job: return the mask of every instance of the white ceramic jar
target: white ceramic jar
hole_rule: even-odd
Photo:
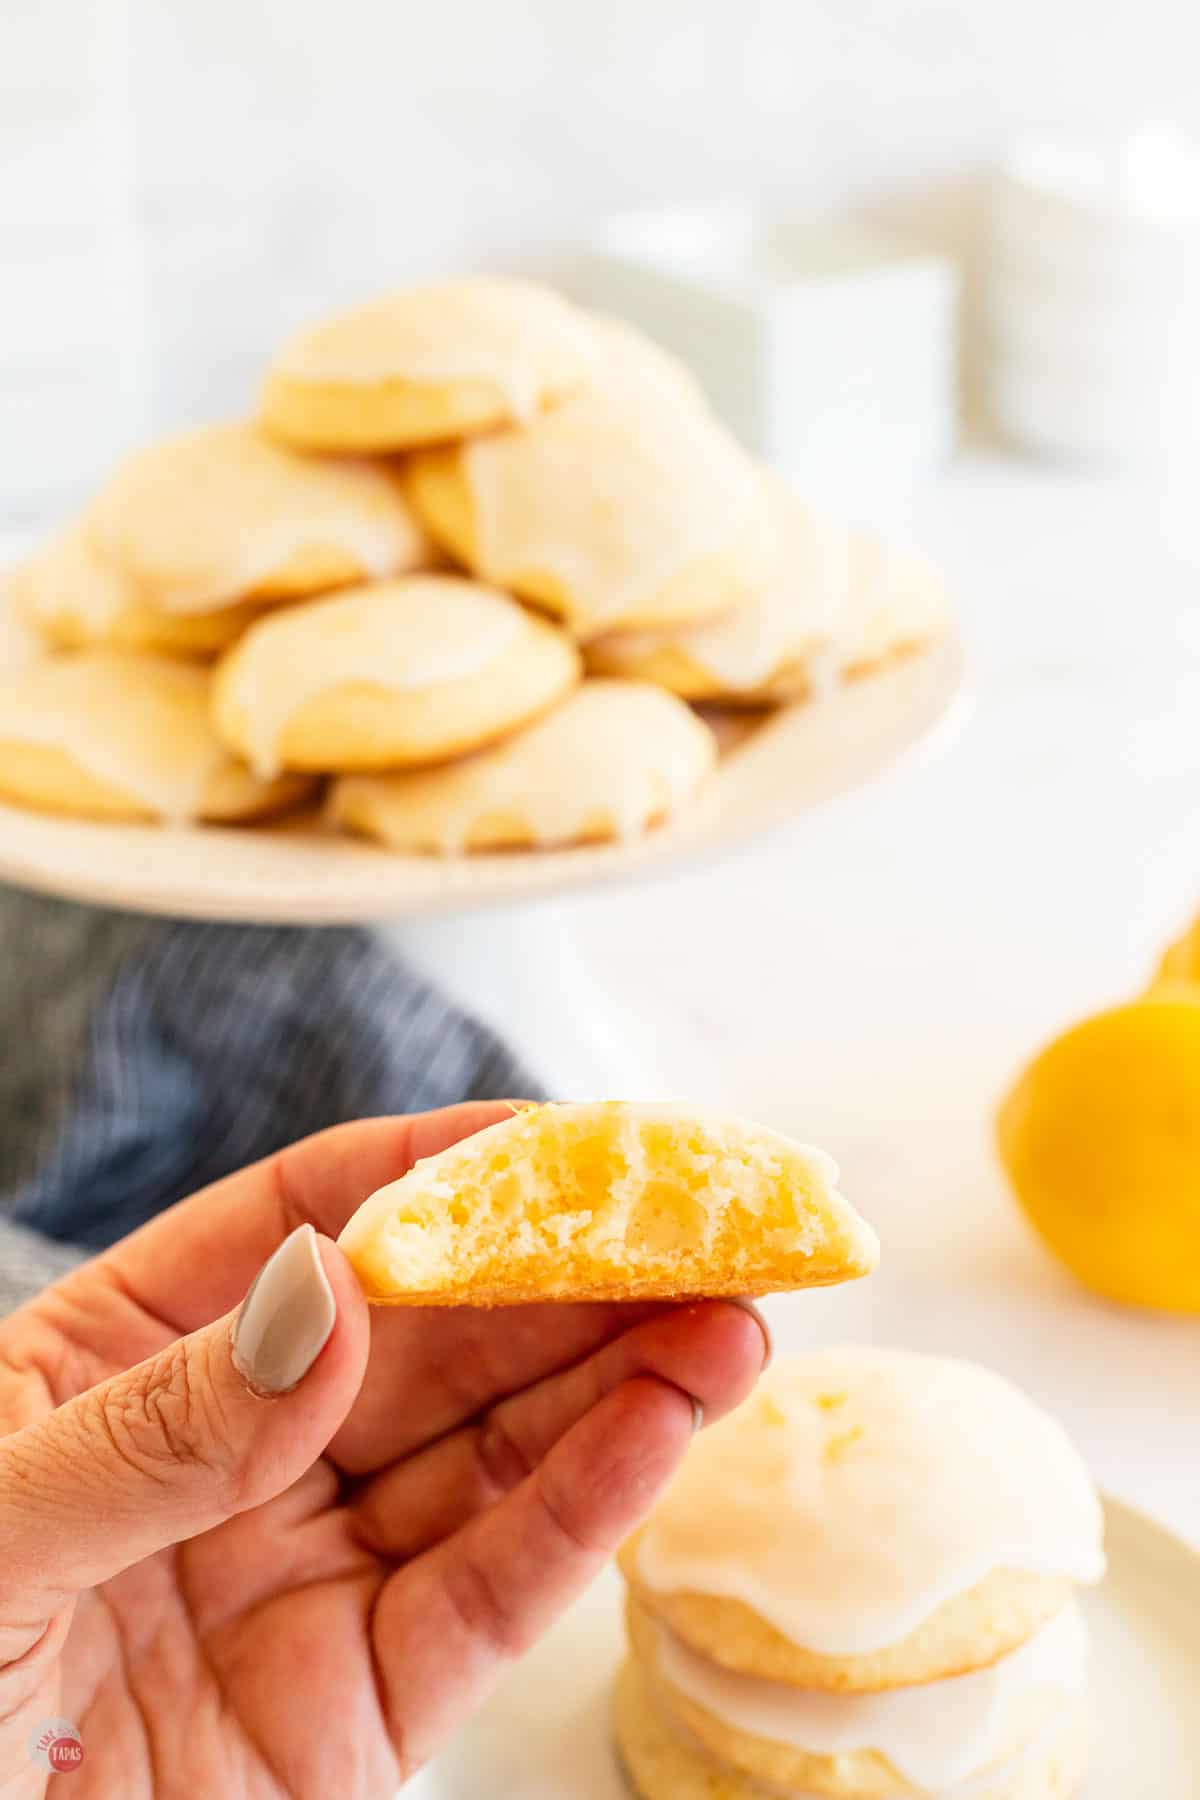
[[[957,343],[959,271],[948,258],[922,251],[851,220],[796,219],[748,213],[661,212],[618,218],[595,237],[574,265],[574,292],[586,303],[627,317],[684,358],[703,383],[713,407],[749,448],[800,482],[809,495],[840,503],[867,485],[909,485],[940,467],[954,450],[958,417]]]
[[[990,196],[985,308],[987,386],[994,422],[1019,443],[1050,453],[1136,464],[1200,453],[1200,149],[1176,134],[1151,130],[1114,145],[1035,142],[1015,149],[995,175]]]

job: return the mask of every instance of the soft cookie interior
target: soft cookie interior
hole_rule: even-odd
[[[344,1229],[340,1240],[370,1298],[395,1302],[503,1304],[535,1298],[746,1293],[834,1283],[870,1272],[878,1255],[876,1236],[835,1189],[836,1170],[827,1157],[744,1121],[703,1116],[683,1109],[611,1103],[530,1108],[423,1163],[367,1200]]]

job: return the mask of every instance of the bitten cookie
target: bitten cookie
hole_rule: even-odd
[[[408,463],[408,493],[425,524],[456,560],[561,617],[573,633],[586,640],[606,632],[692,623],[744,603],[755,592],[770,553],[770,527],[759,470],[701,402],[664,353],[601,326],[590,384],[555,408],[517,429],[417,453]]]
[[[149,655],[99,650],[46,658],[0,685],[0,796],[34,810],[87,818],[178,823],[194,820],[235,823],[266,817],[304,801],[314,789],[312,781],[292,776],[264,783],[226,753],[210,724],[210,676],[195,666]]]
[[[87,529],[102,558],[135,585],[145,603],[167,613],[186,615],[218,611],[236,602],[289,600],[427,565],[431,553],[428,539],[415,521],[392,471],[363,461],[321,459],[299,455],[266,439],[250,424],[235,423],[204,428],[162,441],[133,455],[117,469],[88,508]]]
[[[415,286],[339,314],[299,333],[285,346],[266,377],[261,404],[263,427],[280,440],[304,450],[393,450],[465,436],[530,418],[577,387],[588,373],[589,344],[580,315],[552,291],[523,281],[473,277]]]
[[[408,1175],[374,1193],[354,1214],[339,1239],[369,1299],[388,1303],[497,1305],[558,1298],[576,1300],[753,1294],[837,1283],[869,1273],[879,1257],[876,1236],[836,1189],[837,1169],[828,1156],[747,1121],[674,1107],[608,1103],[531,1107],[414,1166]]]
[[[528,613],[509,597],[467,579],[429,575],[376,584],[273,613],[259,621],[222,661],[217,670],[214,715],[221,738],[263,776],[283,768],[324,772],[382,770],[442,760],[478,748],[514,730],[561,698],[579,678],[579,654],[564,633]]]
[[[647,684],[591,679],[533,724],[491,748],[442,767],[393,775],[343,778],[333,789],[329,807],[336,820],[399,850],[440,854],[522,847],[541,848],[632,837],[669,815],[697,787],[716,761],[712,731],[675,697]]]
[[[246,602],[203,613],[169,614],[145,603],[133,582],[99,554],[83,522],[75,522],[9,575],[7,589],[18,612],[52,648],[112,647],[198,658],[212,657],[230,645],[260,613],[261,607]]]

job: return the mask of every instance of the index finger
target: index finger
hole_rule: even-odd
[[[470,1102],[423,1114],[370,1119],[337,1126],[301,1140],[178,1203],[123,1240],[71,1278],[108,1277],[143,1310],[177,1336],[197,1329],[238,1305],[263,1262],[293,1229],[304,1222],[335,1238],[353,1211],[377,1188],[405,1173],[415,1162],[511,1115],[513,1102]]]

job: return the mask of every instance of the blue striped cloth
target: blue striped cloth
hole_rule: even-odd
[[[56,1277],[86,1250],[104,1247],[178,1199],[305,1134],[355,1117],[422,1110],[466,1099],[539,1096],[537,1084],[489,1029],[449,1002],[370,931],[174,922],[105,911],[0,888],[0,1315]]]

